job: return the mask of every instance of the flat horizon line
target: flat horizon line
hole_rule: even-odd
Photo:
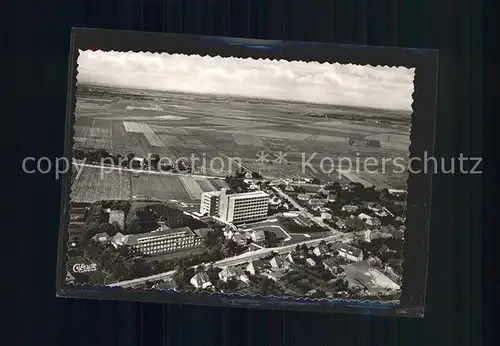
[[[223,97],[234,98],[270,101],[288,102],[292,103],[308,105],[316,105],[336,107],[347,109],[362,109],[374,111],[396,112],[403,113],[410,116],[413,112],[412,110],[399,109],[381,108],[364,106],[344,105],[336,104],[318,103],[303,101],[299,101],[275,98],[267,98],[239,95],[235,95],[220,93],[212,93],[212,94],[196,92],[190,92],[184,91],[149,88],[141,88],[126,86],[121,86],[95,82],[76,82],[77,88],[82,87],[98,87],[122,89],[141,91],[150,91],[192,95],[206,95]],[[144,96],[143,94],[138,96]]]

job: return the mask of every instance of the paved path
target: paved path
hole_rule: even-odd
[[[306,209],[308,208],[303,207],[294,200],[280,189],[276,187],[271,187],[271,190],[272,189],[288,201],[296,208],[312,221],[321,227],[322,227],[329,230],[330,231],[337,233],[340,231],[336,229],[327,224],[320,220],[319,220]]]
[[[79,170],[83,167],[98,169],[101,169],[105,172],[102,174],[115,170],[137,174],[146,174],[159,175],[182,176],[190,176],[194,178],[219,179],[224,179],[223,177],[217,176],[212,176],[202,175],[187,173],[180,173],[168,172],[149,170],[141,170],[125,168],[106,164],[101,165],[95,164],[89,164],[78,162],[72,164]]]

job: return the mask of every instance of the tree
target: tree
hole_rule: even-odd
[[[276,234],[274,232],[266,231],[268,230],[264,231],[265,237],[265,243],[267,246],[271,246],[276,244],[277,238]]]
[[[150,160],[149,159],[150,163],[149,161],[150,167],[154,170],[158,170],[158,163],[159,165],[160,158],[159,154],[152,154]]]
[[[388,199],[392,196],[391,195],[388,189],[387,188],[383,188],[380,193],[380,199]]]
[[[205,238],[204,239],[204,245],[209,249],[220,248],[222,244],[224,241],[224,236],[222,230],[218,229],[213,229],[215,230],[210,231],[207,233]]]
[[[176,286],[178,289],[184,289],[188,287],[189,287],[190,281],[190,280],[195,273],[194,269],[189,267],[185,267],[184,265],[180,264],[175,270],[174,274],[173,275],[173,279],[175,280]]]
[[[133,153],[129,153],[127,156],[128,161],[128,165],[130,166],[132,161],[135,157],[135,154]]]
[[[260,294],[264,296],[272,293],[272,287],[274,284],[274,283],[271,279],[265,278],[261,283],[259,287],[259,290]]]
[[[234,240],[230,239],[226,239],[223,244],[221,249],[224,256],[225,257],[229,257],[234,256],[237,252],[238,246],[236,242]]]
[[[342,188],[339,182],[337,181],[335,181],[332,186],[333,186],[333,191],[338,192],[342,190]]]
[[[316,178],[313,178],[311,183],[315,185],[317,185],[321,184],[321,182],[318,178],[314,177]]]
[[[243,178],[239,177],[230,176],[226,181],[228,184],[231,190],[238,191],[244,191],[248,189],[248,185],[245,183]]]
[[[155,274],[162,273],[162,272],[167,271],[166,266],[166,262],[162,262],[155,260],[151,262],[149,264],[154,275]]]
[[[222,291],[227,292],[231,292],[235,291],[238,287],[238,282],[234,280],[228,280],[227,282],[225,281],[220,280],[219,282],[218,280],[218,288]]]
[[[344,280],[340,278],[340,279],[335,280],[333,283],[333,288],[335,292],[340,292],[347,291],[348,289],[348,283]]]
[[[197,265],[195,269],[195,273],[200,273],[205,271],[206,270],[205,265],[201,264],[199,265]]]
[[[127,234],[138,234],[143,233],[142,227],[140,221],[136,219],[135,219],[131,221],[127,227]]]

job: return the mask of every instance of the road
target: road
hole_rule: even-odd
[[[224,179],[223,177],[217,176],[212,176],[202,175],[187,173],[179,173],[158,171],[148,170],[141,170],[125,168],[106,164],[99,165],[97,164],[89,164],[78,162],[74,162],[73,164],[79,172],[82,167],[95,168],[99,169],[103,169],[104,173],[102,174],[106,174],[106,170],[115,170],[127,172],[135,174],[147,174],[162,175],[185,176],[190,176],[198,178],[215,179]]]
[[[264,248],[255,251],[244,253],[238,256],[224,259],[213,263],[213,267],[222,267],[239,265],[250,262],[250,261],[267,256],[274,252],[282,254],[288,253],[294,250],[296,246],[301,245],[315,246],[320,244],[323,240],[328,242],[345,240],[349,238],[348,234],[339,233],[335,235],[327,237],[310,240],[280,247],[270,248]],[[109,284],[106,286],[113,287],[132,287],[150,281],[155,281],[165,279],[173,275],[175,271],[169,271],[167,272],[158,274],[151,276],[125,281]]]
[[[306,209],[308,208],[303,207],[294,200],[280,189],[276,187],[271,187],[271,189],[287,200],[289,202],[296,208],[312,221],[318,225],[333,232],[337,233],[340,231],[323,222],[323,221],[319,220]]]

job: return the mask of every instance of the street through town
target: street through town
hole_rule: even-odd
[[[240,265],[264,257],[273,253],[284,254],[292,251],[299,245],[316,246],[320,244],[323,240],[328,242],[337,241],[345,241],[349,238],[349,234],[338,233],[338,234],[327,237],[310,240],[280,247],[270,248],[263,248],[259,250],[244,253],[238,256],[224,259],[213,263],[213,267],[223,267]],[[174,274],[174,270],[146,277],[108,284],[109,287],[132,287],[150,281],[155,281],[169,278]]]

